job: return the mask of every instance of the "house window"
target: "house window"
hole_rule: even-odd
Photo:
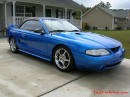
[[[117,18],[114,18],[114,23],[117,24],[118,20]]]
[[[64,18],[64,11],[61,9],[57,9],[56,12],[56,18]]]
[[[26,6],[16,5],[16,16],[23,17],[35,17],[35,7],[31,6]],[[13,7],[12,9],[12,13],[13,13]],[[14,14],[12,14],[12,15],[13,15]]]
[[[35,7],[25,6],[25,16],[28,17],[35,17]]]
[[[46,9],[46,17],[51,17],[52,16],[52,12],[51,9]]]
[[[16,16],[22,16],[20,17],[24,16],[24,6],[16,6]]]

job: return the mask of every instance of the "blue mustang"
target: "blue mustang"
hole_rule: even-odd
[[[76,67],[80,68],[84,68],[88,70],[101,71],[108,69],[111,69],[116,67],[120,64],[124,57],[125,50],[123,49],[122,44],[118,41],[108,37],[90,32],[83,32],[81,31],[76,27],[67,21],[63,19],[49,18],[35,18],[27,20],[25,22],[18,26],[14,25],[10,25],[8,28],[8,38],[10,46],[11,52],[15,53],[19,51],[24,52],[43,59],[54,62],[54,63],[59,70],[64,71],[66,72],[71,71]]]

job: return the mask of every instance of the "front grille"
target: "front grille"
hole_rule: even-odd
[[[121,63],[122,62],[118,62],[118,63],[107,65],[104,67],[110,67],[115,66]]]
[[[119,50],[120,46],[119,47],[113,48],[111,48],[111,51],[115,53],[116,52]]]

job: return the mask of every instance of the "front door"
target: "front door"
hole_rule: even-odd
[[[57,9],[56,12],[56,18],[63,18],[64,17],[64,13],[62,9]]]
[[[31,21],[27,21],[20,27],[21,33],[21,35],[19,39],[21,48],[24,50],[29,51],[27,52],[32,52],[34,54],[45,57],[48,57],[47,54],[48,56],[47,51],[47,44],[48,36],[47,34],[41,35],[41,33],[39,32],[34,32],[36,31],[40,31],[42,28],[43,30],[43,28],[39,21],[33,20],[29,20]]]
[[[46,17],[51,17],[52,16],[51,9],[46,9]]]
[[[49,57],[47,53],[47,47],[48,43],[47,45],[48,41],[48,35],[47,34],[41,35],[41,33],[37,33],[32,31],[29,31],[24,33],[23,32],[24,36],[22,38],[23,41],[26,45],[27,46],[26,50],[33,53],[34,54],[45,57],[47,57],[45,58]]]

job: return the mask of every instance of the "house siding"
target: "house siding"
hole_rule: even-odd
[[[130,18],[128,21],[128,25],[127,29],[130,30]]]
[[[129,29],[130,31],[130,12],[129,10],[128,19],[128,25],[127,29]]]
[[[97,27],[99,29],[106,29],[104,28],[108,27],[108,29],[112,30],[113,29],[112,25],[113,17],[102,10],[99,8],[97,7],[93,9],[88,13],[83,16],[83,23],[87,23],[87,25],[89,25],[91,27]]]

